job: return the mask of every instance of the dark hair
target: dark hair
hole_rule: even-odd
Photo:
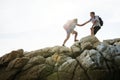
[[[89,13],[95,15],[95,12],[91,12]]]

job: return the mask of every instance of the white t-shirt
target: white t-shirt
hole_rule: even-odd
[[[94,27],[97,26],[101,27],[99,19],[99,16],[95,16],[95,18],[91,18],[90,20],[93,24],[96,20],[97,21],[95,25],[94,26]]]

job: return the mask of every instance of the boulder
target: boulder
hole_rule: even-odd
[[[113,39],[103,40],[103,42],[108,44],[111,45],[115,44],[120,42],[120,38],[115,38],[117,39]]]
[[[28,62],[23,68],[23,70],[29,69],[30,68],[36,65],[43,64],[45,63],[45,58],[41,56],[35,56],[37,57],[32,57]]]
[[[115,56],[114,60],[115,64],[115,65],[119,66],[118,68],[120,69],[120,60],[120,56]]]
[[[78,47],[74,45],[72,46],[71,47],[71,52],[72,52],[70,56],[74,58],[80,55],[81,53],[81,48]]]
[[[53,55],[55,53],[52,51],[52,47],[48,47],[46,48],[37,50],[26,53],[25,56],[30,58],[33,57],[37,56],[41,56],[45,57],[45,58]]]
[[[56,53],[51,57],[49,57],[46,61],[47,64],[55,66],[58,66],[70,59],[72,58],[70,57],[60,53]]]
[[[100,64],[101,60],[101,56],[99,52],[93,49],[91,50],[85,50],[81,55],[77,57],[77,59],[82,66],[87,69],[91,69],[98,68],[101,66],[101,62]]]
[[[13,51],[7,54],[0,58],[0,65],[7,64],[11,61],[15,59],[16,58],[23,57],[23,51],[24,53],[23,49],[18,49],[20,50]]]
[[[117,46],[113,45],[108,45],[104,43],[101,43],[101,44],[97,46],[97,49],[103,56],[105,58],[108,60],[113,60],[115,58],[113,57],[120,54],[120,45],[115,45]]]
[[[97,47],[97,45],[101,42],[94,36],[90,36],[92,35],[85,37],[80,40],[82,50],[88,49],[89,50]]]
[[[43,64],[39,64],[41,65],[36,65],[32,67],[31,68],[24,71],[23,71],[16,76],[15,80],[44,80],[47,78],[45,77],[52,73],[53,67]]]
[[[12,69],[22,69],[23,66],[27,64],[25,63],[27,63],[29,59],[25,57],[21,57],[23,58],[17,58],[10,62],[7,67],[6,70],[7,71],[11,70]]]

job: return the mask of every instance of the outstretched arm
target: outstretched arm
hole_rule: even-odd
[[[88,21],[84,22],[86,23],[81,24],[77,24],[77,26],[83,26],[90,22],[90,20]]]

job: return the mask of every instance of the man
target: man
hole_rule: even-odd
[[[74,29],[77,24],[77,19],[72,19],[74,20],[69,20],[64,26],[65,31],[66,29],[67,34],[66,39],[64,41],[62,46],[65,46],[65,44],[70,37],[70,34],[75,34],[74,41],[78,41],[77,38],[78,33],[74,30]]]
[[[100,23],[99,17],[100,18],[99,16],[95,16],[95,12],[90,12],[90,15],[91,19],[84,23],[80,25],[81,24],[76,24],[79,26],[83,26],[90,22],[94,23],[93,24],[91,28],[91,35],[95,35],[101,28],[102,25]]]

